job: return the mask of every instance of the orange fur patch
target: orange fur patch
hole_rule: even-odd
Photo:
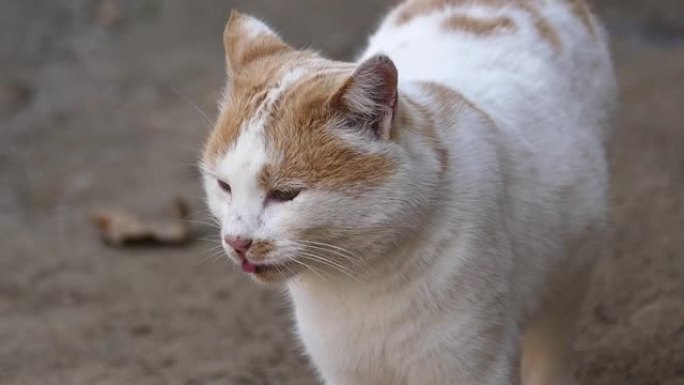
[[[249,112],[254,111],[263,100],[265,93],[258,93],[253,90],[246,92],[247,97],[240,96],[235,98],[236,92],[231,88],[229,99],[232,101],[227,104],[226,108],[219,116],[216,124],[205,145],[203,158],[203,162],[208,165],[213,165],[222,154],[226,152],[237,139],[240,134],[241,125],[249,118]]]
[[[510,32],[515,30],[517,26],[510,17],[502,17],[487,19],[477,18],[459,14],[453,14],[442,22],[442,28],[446,30],[468,32],[480,36],[492,35],[501,32]]]
[[[314,77],[298,83],[283,98],[279,106],[274,112],[273,118],[265,132],[270,150],[276,153],[281,160],[276,164],[269,164],[262,172],[259,181],[270,189],[280,188],[294,182],[314,187],[356,190],[377,185],[387,178],[395,168],[393,161],[386,155],[364,153],[350,146],[335,134],[333,130],[341,130],[342,113],[337,107],[331,97],[348,79],[350,75],[330,75]]]
[[[462,111],[469,110],[477,114],[482,121],[487,125],[491,127],[496,127],[494,121],[488,113],[480,108],[457,91],[447,86],[434,82],[427,81],[420,82],[420,86],[430,95],[434,98],[439,108],[439,115],[443,117],[456,117]],[[441,141],[435,130],[435,125],[434,120],[431,116],[431,112],[417,103],[407,98],[406,101],[413,106],[413,110],[418,112],[427,118],[428,125],[422,128],[423,135],[431,141],[437,157],[440,163],[441,177],[445,174],[449,167],[450,158],[448,149]]]
[[[409,127],[418,131],[431,145],[440,166],[439,174],[440,180],[444,177],[449,168],[449,152],[446,146],[444,145],[435,128],[435,122],[431,112],[427,108],[408,97],[404,96],[399,100],[400,104],[398,111],[399,119],[400,124],[405,127]],[[418,114],[420,119],[414,119],[410,113]],[[416,122],[420,120],[425,123],[420,125]]]
[[[398,26],[409,22],[417,17],[426,15],[443,10],[450,6],[456,6],[476,2],[472,0],[411,0],[401,5],[395,21]],[[478,0],[477,3],[488,5],[501,5],[502,0]]]
[[[399,12],[396,17],[395,22],[398,25],[406,24],[417,17],[436,12],[444,8],[452,3],[451,1],[441,0],[434,0],[430,1],[424,0],[415,0],[404,3],[401,7]]]
[[[412,0],[401,5],[395,19],[395,24],[400,25],[405,24],[418,17],[441,11],[449,7],[455,7],[467,5],[484,5],[499,8],[506,6],[512,6],[520,8],[524,11],[531,17],[533,25],[541,37],[547,41],[556,50],[560,50],[561,46],[561,41],[557,33],[549,21],[544,18],[541,13],[536,7],[531,0],[423,0]],[[491,31],[495,31],[489,23],[473,22],[469,20],[456,21],[455,26],[461,25],[464,31],[468,28],[470,32],[482,31],[484,36]]]
[[[236,71],[230,76],[227,87],[227,98],[229,102],[224,104],[224,108],[220,113],[214,129],[206,142],[203,159],[205,164],[210,165],[214,163],[218,157],[226,152],[239,136],[242,125],[246,123],[264,101],[269,87],[276,83],[286,67],[285,63],[298,61],[314,55],[308,51],[285,51],[263,57]]]
[[[583,0],[568,0],[572,11],[574,15],[580,19],[592,36],[595,36],[595,30],[594,25],[592,21],[592,12],[590,7],[588,3]]]
[[[262,240],[254,241],[250,248],[250,252],[252,255],[254,260],[261,260],[266,258],[271,251],[275,249],[274,244],[270,241]]]
[[[539,10],[528,1],[530,0],[518,0],[518,4],[520,8],[527,12],[532,19],[532,21],[540,36],[548,42],[556,51],[560,50],[562,45],[560,38],[550,22],[543,17]]]
[[[427,92],[435,97],[440,104],[440,108],[443,113],[455,115],[459,106],[464,106],[480,115],[482,119],[493,125],[494,123],[493,119],[490,115],[461,94],[457,91],[447,86],[435,82],[427,81],[421,83],[421,87]]]

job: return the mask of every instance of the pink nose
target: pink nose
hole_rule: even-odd
[[[225,236],[224,241],[230,246],[239,254],[244,254],[250,247],[252,243],[252,239],[245,238],[241,237],[229,236]]]

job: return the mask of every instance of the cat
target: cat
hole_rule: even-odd
[[[570,350],[575,323],[592,266],[605,247],[608,181],[604,146],[614,102],[616,85],[604,28],[582,0],[408,0],[390,10],[357,63],[332,61],[311,50],[298,50],[285,43],[270,27],[253,17],[232,12],[224,33],[228,81],[215,127],[208,139],[200,162],[209,209],[221,224],[221,234],[228,257],[257,282],[280,283],[288,289],[293,305],[298,335],[326,385],[524,384],[529,385],[561,385],[573,383]]]

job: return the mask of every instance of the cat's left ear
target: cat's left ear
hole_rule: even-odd
[[[233,74],[250,63],[262,57],[288,51],[293,49],[288,45],[272,30],[265,24],[259,20],[251,16],[232,11],[229,19],[225,27],[223,36],[226,59],[227,71],[229,75]]]
[[[337,93],[333,100],[342,110],[351,124],[359,129],[367,131],[377,139],[389,139],[396,109],[398,93],[397,89],[398,75],[396,67],[390,58],[384,55],[376,55],[361,63],[350,78]]]

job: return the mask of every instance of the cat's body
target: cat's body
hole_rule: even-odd
[[[413,0],[400,5],[388,15],[357,66],[349,66],[290,50],[259,22],[243,17],[232,18],[225,33],[231,82],[217,130],[209,141],[204,159],[210,208],[219,217],[238,264],[261,280],[279,280],[271,269],[254,267],[261,262],[280,263],[289,271],[304,263],[313,267],[283,274],[293,299],[299,335],[327,384],[516,384],[521,379],[528,385],[570,384],[571,379],[567,355],[575,319],[592,262],[601,254],[605,227],[607,180],[603,143],[614,91],[614,78],[603,31],[582,2],[567,0]],[[269,182],[246,182],[240,198],[233,181],[240,179],[291,180],[306,189],[300,198],[295,192],[261,208],[243,196],[256,195],[268,203]],[[270,72],[277,82],[240,83],[255,75],[236,74],[236,67],[261,49],[267,59],[257,61],[258,73]],[[214,178],[231,180],[229,203],[223,202]],[[230,236],[253,239],[259,249],[241,250]],[[291,139],[304,130],[325,130],[325,137]],[[352,155],[335,148],[337,141],[359,153]],[[241,102],[241,120],[228,104]],[[250,46],[243,46],[242,35],[251,36]],[[305,110],[317,118],[302,119]]]

